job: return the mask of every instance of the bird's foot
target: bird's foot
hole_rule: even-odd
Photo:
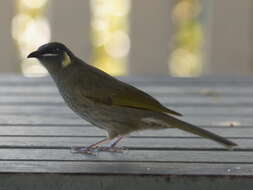
[[[87,146],[89,147],[73,147],[71,148],[71,152],[74,153],[86,154],[93,155],[99,152],[107,152],[118,153],[122,153],[126,150],[128,149],[124,147],[109,147],[111,146],[107,147],[103,146],[99,147],[91,147]]]
[[[103,152],[109,152],[118,153],[122,153],[126,150],[128,150],[124,147],[98,147],[97,150]]]
[[[98,147],[91,147],[87,146],[89,147],[72,147],[71,150],[72,153],[76,153],[87,154],[93,155],[98,151]]]

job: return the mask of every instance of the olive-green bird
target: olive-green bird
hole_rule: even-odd
[[[75,151],[85,153],[91,153],[98,150],[111,151],[120,151],[116,144],[125,136],[132,132],[147,129],[156,129],[177,128],[194,134],[203,137],[211,139],[229,148],[237,145],[234,142],[203,129],[175,118],[173,115],[177,116],[181,116],[181,114],[167,108],[159,103],[156,99],[142,91],[113,77],[102,71],[86,63],[77,57],[63,44],[56,42],[52,42],[42,46],[37,50],[28,55],[28,58],[37,58],[46,68],[55,82],[58,88],[60,93],[67,104],[72,110],[82,118],[88,121],[99,128],[106,130],[108,134],[107,138],[100,141],[87,147],[78,147],[74,148]],[[109,147],[99,147],[99,145],[110,141],[116,139]]]

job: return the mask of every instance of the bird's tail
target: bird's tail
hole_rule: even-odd
[[[180,129],[197,135],[203,137],[213,140],[223,145],[229,149],[231,149],[235,146],[237,146],[237,144],[225,138],[208,131],[199,127],[193,125],[189,123],[182,121],[171,116],[167,115],[167,121],[171,127],[179,128]]]

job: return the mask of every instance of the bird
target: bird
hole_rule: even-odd
[[[137,131],[150,129],[155,130],[172,128],[176,128],[214,141],[223,145],[227,148],[231,149],[238,145],[227,139],[202,128],[196,126],[187,122],[180,120],[177,116],[183,115],[166,107],[153,97],[145,92],[112,76],[85,62],[79,58],[68,48],[63,43],[57,42],[49,42],[39,47],[37,50],[30,53],[26,58],[36,58],[47,70],[58,88],[59,92],[68,106],[79,116],[93,125],[107,132],[107,136],[98,142],[88,146],[78,147],[73,147],[72,150],[77,153],[91,154],[97,151],[123,152],[123,148],[116,146],[122,139],[131,133]],[[109,142],[111,146],[101,146]]]

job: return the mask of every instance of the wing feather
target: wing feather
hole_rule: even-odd
[[[121,106],[130,107],[138,109],[143,109],[160,112],[171,114],[179,116],[183,115],[179,113],[167,108],[164,106],[158,101],[151,96],[144,92],[134,87],[127,84],[126,85],[125,83],[124,88],[116,89],[112,89],[98,88],[87,91],[82,91],[81,94],[87,98],[96,102],[99,102],[108,105],[114,105]]]

